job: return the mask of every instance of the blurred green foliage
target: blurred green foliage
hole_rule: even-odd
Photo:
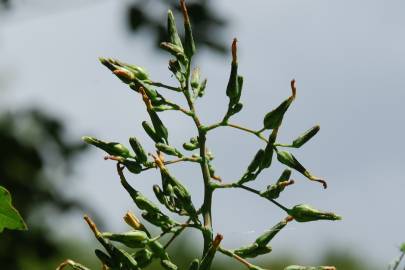
[[[14,113],[1,113],[0,118],[0,173],[1,185],[8,189],[13,195],[13,203],[27,222],[30,230],[22,232],[5,230],[1,236],[0,255],[1,269],[35,269],[34,264],[40,269],[50,260],[62,257],[64,253],[62,245],[52,238],[51,230],[48,223],[50,219],[62,214],[69,213],[72,209],[83,208],[80,202],[74,201],[65,197],[61,189],[57,187],[59,180],[66,179],[63,177],[71,172],[74,160],[84,149],[83,144],[73,143],[68,140],[65,135],[65,130],[60,120],[46,114],[38,110],[27,110]],[[30,267],[25,266],[29,262]],[[61,183],[62,186],[68,183]]]

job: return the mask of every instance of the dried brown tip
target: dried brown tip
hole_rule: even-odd
[[[128,211],[123,218],[124,220],[128,225],[136,230],[143,228],[143,227],[140,221],[139,220],[132,212]]]
[[[101,234],[94,222],[93,222],[91,218],[86,215],[84,217],[85,222],[86,221],[90,228],[93,232],[96,237],[99,237]]]
[[[220,244],[223,239],[223,236],[221,234],[217,234],[212,244],[215,249],[217,249],[218,248]]]
[[[144,102],[147,108],[147,110],[152,110],[152,105],[150,100],[145,91],[143,87],[139,87],[139,91],[141,94]]]
[[[295,181],[291,179],[287,181],[283,181],[279,183],[280,186],[284,187],[294,184],[295,182]]]
[[[231,48],[232,54],[232,61],[233,63],[237,63],[237,39],[235,38],[234,37]]]
[[[287,223],[292,221],[295,219],[291,216],[287,216],[285,219],[285,223],[286,221]]]
[[[294,78],[291,82],[292,97],[293,98],[297,97],[296,96],[296,82]]]
[[[104,157],[104,160],[112,160],[116,161],[121,162],[124,160],[122,159],[124,158],[115,156],[107,155]]]
[[[61,270],[65,268],[66,266],[74,264],[75,263],[71,260],[66,260],[60,264],[56,269],[57,270]]]
[[[154,160],[157,167],[161,169],[164,169],[164,164],[161,158],[160,157],[160,153],[159,151],[158,155],[154,155],[154,154],[151,155]]]
[[[182,11],[184,19],[184,23],[186,24],[190,24],[189,16],[188,13],[187,8],[185,2],[185,0],[180,0],[180,7]]]
[[[219,182],[222,182],[222,180],[220,176],[213,175],[212,177],[211,175],[211,178]]]

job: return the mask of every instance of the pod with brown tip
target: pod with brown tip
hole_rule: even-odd
[[[156,143],[155,145],[158,150],[162,152],[167,154],[168,155],[176,156],[180,158],[184,156],[175,148],[166,144],[162,143]]]
[[[343,219],[339,216],[331,212],[326,212],[320,211],[306,204],[299,204],[288,210],[287,213],[292,217],[298,222],[307,222],[321,220],[340,220]]]

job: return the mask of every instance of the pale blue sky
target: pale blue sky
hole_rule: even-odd
[[[404,3],[400,1],[216,1],[219,10],[230,18],[231,24],[223,38],[230,42],[234,36],[238,37],[240,50],[240,73],[245,76],[243,99],[246,108],[232,121],[255,128],[261,127],[262,116],[289,95],[289,80],[297,79],[298,97],[287,116],[280,134],[285,143],[316,123],[321,124],[321,131],[317,137],[294,154],[317,175],[325,176],[330,186],[325,192],[318,184],[310,183],[299,174],[294,174],[297,184],[283,194],[279,201],[288,206],[304,202],[326,210],[333,210],[345,218],[342,222],[294,223],[273,242],[274,255],[288,251],[306,258],[308,262],[314,262],[317,254],[330,245],[356,250],[374,260],[378,269],[384,266],[397,254],[397,247],[405,238],[404,196],[405,179],[403,175],[405,146],[402,142],[405,134],[403,124],[405,92],[404,71],[405,66]],[[61,12],[56,9],[46,15],[31,5],[20,13],[0,18],[0,72],[10,78],[1,102],[11,110],[33,103],[52,113],[65,118],[73,138],[89,135],[125,142],[129,136],[137,136],[151,149],[152,144],[145,136],[140,124],[147,117],[141,100],[97,62],[99,56],[115,57],[147,68],[153,78],[170,81],[166,54],[157,54],[152,46],[154,37],[143,32],[131,37],[126,30],[124,14],[125,2],[108,1],[79,8],[69,8]],[[224,245],[230,247],[246,244],[261,232],[279,221],[285,215],[272,205],[243,191],[218,191],[214,199],[214,228],[225,235]],[[70,196],[84,198],[107,218],[108,230],[123,230],[121,215],[133,205],[118,184],[113,163],[104,162],[102,152],[93,150],[80,160],[73,186],[66,189]],[[261,143],[255,138],[234,130],[219,129],[209,137],[208,144],[216,156],[217,172],[227,181],[239,176]],[[226,102],[225,89],[229,68],[229,57],[222,57],[205,51],[194,60],[208,79],[207,97],[197,104],[204,123],[214,122],[223,114]],[[170,128],[172,142],[179,145],[193,135],[187,119],[174,113],[167,113],[162,117]],[[195,195],[197,203],[201,201],[201,185],[197,168],[188,165],[172,168]],[[131,176],[131,182],[153,198],[151,184],[161,181],[156,171],[140,176]],[[275,166],[251,185],[260,188],[274,181],[283,167]],[[85,235],[88,229],[78,217],[68,223]]]

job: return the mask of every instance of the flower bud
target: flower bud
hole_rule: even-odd
[[[144,228],[144,227],[136,216],[130,212],[127,212],[125,216],[124,215],[124,220],[128,225],[136,230],[143,230]]]
[[[170,42],[181,48],[183,48],[182,43],[177,30],[175,19],[171,10],[169,10],[168,13],[167,23],[169,38],[170,38]]]
[[[292,209],[288,210],[288,214],[294,218],[297,222],[306,222],[320,220],[341,220],[341,217],[333,213],[329,212],[323,212],[313,208],[310,206],[305,204],[301,204],[293,207]]]
[[[147,160],[147,155],[145,151],[139,141],[134,137],[130,137],[129,140],[129,142],[136,155],[136,159],[141,163],[145,163]]]
[[[115,142],[105,142],[97,139],[93,137],[85,136],[81,138],[83,139],[82,140],[87,143],[95,146],[103,150],[109,154],[115,156],[120,156],[126,158],[131,157],[129,158],[133,158],[133,154],[132,156],[129,151],[126,147],[119,143]]]
[[[204,95],[207,82],[207,79],[204,79],[199,86],[199,87],[196,93],[196,96],[200,97],[204,97],[202,96]]]
[[[192,151],[199,148],[199,145],[194,144],[190,143],[187,143],[187,142],[183,144],[183,147],[185,150]]]
[[[293,147],[298,148],[305,144],[307,142],[312,138],[319,132],[321,126],[317,125],[308,130],[303,134],[293,141],[292,145]]]
[[[144,231],[132,231],[128,232],[119,234],[115,234],[107,232],[101,234],[102,237],[109,240],[121,243],[131,248],[141,248],[145,246],[149,239],[147,235]]]
[[[184,53],[183,48],[171,43],[167,42],[162,42],[161,44],[160,42],[160,47],[165,50],[171,54],[176,57],[177,60],[181,63],[185,65],[188,61],[185,54]]]

